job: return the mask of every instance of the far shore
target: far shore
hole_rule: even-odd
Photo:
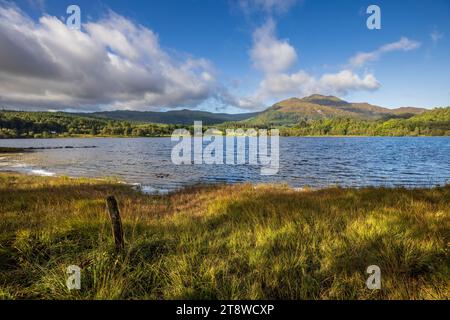
[[[37,137],[22,137],[0,138],[0,145],[2,140],[31,140],[72,139],[105,139],[109,138],[126,139],[130,139],[167,138],[171,138],[171,135],[151,136],[127,136],[119,135],[115,136],[81,135],[74,135],[72,136],[59,136]],[[428,135],[399,135],[395,136],[385,135],[305,135],[301,136],[299,135],[280,135],[280,138],[440,138],[449,138],[450,135],[434,135],[436,136]],[[237,137],[235,136],[226,136],[229,137]],[[0,151],[1,154],[1,148]]]
[[[42,150],[63,149],[86,149],[97,148],[97,146],[55,146],[53,147],[27,147],[23,148],[9,147],[0,147],[0,154],[14,154],[28,152],[32,152],[36,150]]]

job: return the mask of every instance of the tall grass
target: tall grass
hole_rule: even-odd
[[[249,185],[194,187],[166,196],[146,196],[112,181],[98,181],[82,179],[30,177],[13,174],[0,174],[0,297],[6,299],[303,299],[450,299],[450,275],[449,245],[450,241],[450,186],[416,190],[375,188],[353,189],[330,188],[325,190],[298,192],[282,186],[255,186]],[[113,193],[119,201],[126,240],[126,252],[116,257],[108,217],[105,208],[105,197]],[[70,264],[82,267],[82,289],[69,291],[66,286],[66,269]],[[366,269],[370,265],[379,265],[382,273],[382,290],[368,290],[365,284],[367,278]]]

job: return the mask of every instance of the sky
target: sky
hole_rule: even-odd
[[[164,111],[184,108],[229,113],[260,111],[283,99],[314,94],[334,95],[351,102],[365,102],[390,108],[410,106],[432,108],[450,105],[450,0],[334,0],[154,0],[148,1],[92,0],[86,1],[42,0],[0,1],[0,107],[11,109],[85,111],[112,110],[139,110]],[[73,4],[81,9],[81,29],[71,29],[66,24],[68,6]],[[377,5],[381,12],[381,29],[368,29],[366,22],[371,15],[366,12],[369,5]]]

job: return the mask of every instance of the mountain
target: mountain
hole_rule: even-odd
[[[273,126],[293,125],[305,120],[310,120],[340,118],[351,118],[363,120],[385,120],[393,118],[409,118],[425,111],[427,109],[409,107],[405,107],[396,109],[390,109],[377,106],[366,103],[351,103],[334,96],[326,96],[315,94],[310,96],[302,98],[292,98],[279,102],[262,112],[236,114],[216,113],[184,109],[164,112],[148,111],[129,111],[125,110],[107,111],[88,113],[75,113],[76,116],[88,117],[101,119],[125,121],[144,123],[172,124],[181,125],[191,125],[196,121],[202,121],[204,125],[213,125],[232,122],[243,122],[249,125],[262,126],[268,125]]]
[[[305,120],[310,120],[340,118],[351,118],[363,120],[386,120],[392,118],[408,118],[426,111],[426,109],[409,107],[405,108],[391,109],[381,107],[365,103],[351,103],[340,99],[334,96],[325,96],[316,94],[303,98],[292,98],[279,102],[253,118],[245,120],[246,123],[257,125],[289,125],[296,124]]]
[[[259,127],[273,127],[274,119],[281,119],[285,125],[280,126],[280,134],[286,136],[315,136],[319,135],[344,136],[450,136],[450,107],[429,110],[406,119],[395,115],[386,120],[373,121],[356,118],[333,116],[337,114],[351,114],[351,111],[327,106],[321,106],[319,110],[323,112],[333,112],[329,115],[314,119],[307,119],[304,113],[294,114],[295,106],[282,104],[249,120],[222,123],[217,126],[222,129],[248,127],[252,122],[259,121]],[[61,112],[32,112],[0,110],[0,138],[34,138],[99,136],[104,137],[152,137],[169,136],[181,125],[148,123],[106,119],[108,118],[91,117],[87,114],[79,115]],[[393,110],[401,115],[405,112],[418,112],[414,109]],[[339,106],[343,103],[333,97],[330,101]],[[364,105],[372,113],[381,111]],[[303,120],[293,123],[293,115]],[[273,117],[265,123],[260,122],[269,116]],[[290,112],[277,111],[287,107]],[[184,127],[193,127],[190,123]]]
[[[144,122],[166,124],[191,125],[196,121],[201,121],[206,125],[210,125],[233,121],[240,121],[255,117],[260,114],[258,112],[254,113],[232,114],[220,113],[216,113],[201,111],[185,110],[181,110],[162,112],[144,111],[146,112],[136,111],[115,111],[97,112],[86,114],[77,114],[81,115],[98,118],[137,122]]]

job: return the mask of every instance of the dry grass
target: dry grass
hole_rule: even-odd
[[[195,187],[166,196],[146,196],[114,182],[80,179],[32,177],[3,172],[0,176],[0,297],[7,299],[278,299],[449,299],[450,192],[450,186],[417,190],[376,188],[354,189],[331,188],[326,190],[297,192],[282,186],[261,186],[257,188],[251,185]],[[117,197],[121,210],[126,240],[126,252],[119,257],[115,256],[109,221],[105,209],[105,199],[110,193]],[[82,290],[67,291],[65,271],[68,265],[79,265],[82,269]],[[366,267],[374,264],[380,266],[382,273],[382,290],[373,291],[366,288]]]

